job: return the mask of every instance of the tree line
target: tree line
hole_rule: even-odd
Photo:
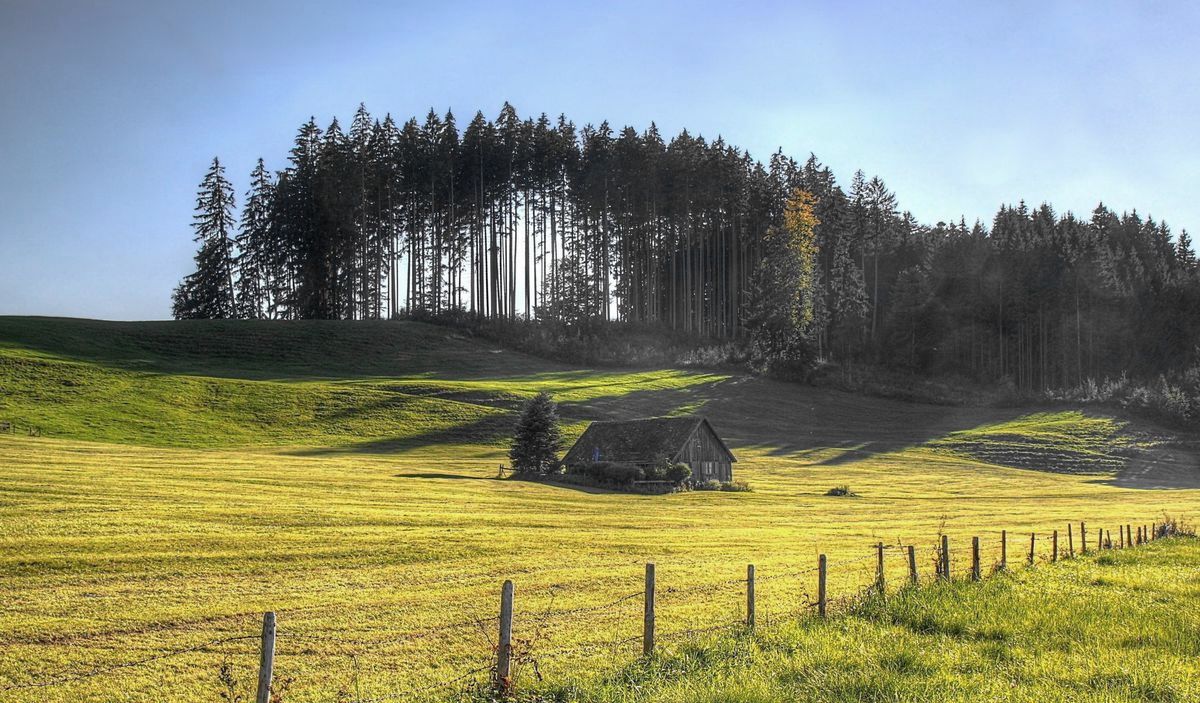
[[[197,245],[196,270],[175,289],[172,308],[177,318],[344,319],[466,315],[483,320],[530,320],[571,329],[616,320],[745,344],[765,363],[880,364],[922,372],[957,372],[982,380],[1006,379],[1022,390],[1039,391],[1129,371],[1148,375],[1185,368],[1196,361],[1200,283],[1189,236],[1134,211],[1118,213],[1100,204],[1086,219],[1023,203],[1002,206],[991,222],[922,224],[904,210],[882,179],[858,172],[845,188],[814,155],[801,162],[777,151],[764,162],[720,138],[710,141],[684,130],[668,141],[657,130],[576,125],[564,116],[521,119],[507,102],[493,121],[479,113],[461,130],[451,112],[398,123],[389,115],[377,120],[361,104],[346,131],[335,119],[323,130],[311,118],[298,131],[285,168],[272,173],[259,158],[237,217],[235,191],[217,158],[201,182],[193,225]]]

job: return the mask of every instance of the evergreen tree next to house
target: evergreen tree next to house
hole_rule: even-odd
[[[219,319],[239,317],[234,291],[234,275],[232,257],[235,197],[233,187],[224,174],[224,168],[215,157],[198,190],[196,212],[193,218],[194,239],[199,245],[195,259],[197,270],[185,278],[175,291],[173,297],[173,313],[177,319],[192,318]]]
[[[558,423],[557,406],[547,393],[541,392],[525,404],[517,424],[514,438],[509,454],[515,473],[546,474],[553,469],[558,460],[557,454],[561,447],[562,441]]]

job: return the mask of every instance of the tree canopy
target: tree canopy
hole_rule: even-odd
[[[777,151],[763,162],[719,137],[712,140],[683,131],[667,141],[655,127],[614,129],[606,122],[578,127],[564,116],[523,118],[507,102],[494,120],[477,113],[461,130],[454,114],[429,111],[422,120],[376,119],[361,105],[344,131],[336,118],[323,130],[311,119],[299,128],[286,165],[272,175],[261,162],[254,168],[239,224],[233,213],[233,192],[216,160],[201,185],[196,218],[197,268],[175,291],[176,317],[325,318],[468,315],[484,320],[536,319],[563,325],[625,321],[716,340],[760,341],[774,355],[806,354],[840,363],[872,363],[925,372],[953,372],[984,380],[1006,379],[1019,389],[1037,391],[1127,372],[1147,376],[1191,366],[1200,340],[1200,283],[1189,236],[1137,211],[1115,212],[1100,203],[1089,217],[1056,213],[1050,205],[1002,205],[991,222],[916,222],[881,179],[857,172],[846,190],[814,155],[802,163]]]

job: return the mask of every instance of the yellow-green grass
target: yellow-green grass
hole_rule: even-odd
[[[1191,539],[1174,539],[1123,551],[993,577],[980,584],[962,582],[903,591],[886,599],[872,599],[853,616],[822,622],[811,619],[689,643],[659,657],[638,661],[577,684],[552,680],[516,699],[673,703],[739,702],[758,703],[896,701],[1026,701],[1031,702],[1191,701],[1200,698],[1200,612],[1193,606],[1200,595],[1200,544]]]
[[[871,544],[917,543],[923,571],[931,571],[931,547],[940,529],[952,536],[955,569],[964,569],[968,537],[981,535],[988,563],[996,559],[999,528],[1013,532],[1012,559],[1019,562],[1027,531],[1038,530],[1040,555],[1047,555],[1047,531],[1083,519],[1096,528],[1195,512],[1195,492],[1118,489],[1096,478],[995,467],[918,447],[835,465],[744,450],[738,468],[755,492],[632,496],[492,479],[491,462],[362,455],[292,456],[246,451],[135,448],[44,439],[1,439],[3,556],[0,560],[1,633],[0,682],[20,684],[252,631],[262,610],[280,612],[280,671],[294,678],[292,700],[331,700],[342,687],[367,697],[418,687],[487,664],[492,622],[405,640],[403,634],[493,616],[500,580],[511,577],[517,584],[517,635],[533,655],[634,637],[641,622],[637,598],[597,612],[541,618],[532,613],[604,604],[638,590],[644,561],[657,561],[661,589],[659,622],[665,632],[729,622],[742,612],[741,586],[732,582],[750,561],[759,569],[760,619],[774,620],[803,607],[816,587],[813,573],[769,578],[813,567],[819,551],[830,554],[832,594],[848,596],[872,578]],[[252,641],[242,642],[43,690],[8,692],[13,700],[144,700],[152,691],[171,690],[173,700],[215,700],[216,671],[226,656],[248,675],[254,660]],[[539,663],[543,675],[571,676],[634,654],[636,642]],[[826,487],[847,482],[861,498],[823,497]],[[903,558],[889,551],[891,581],[903,580]]]
[[[817,553],[830,555],[832,595],[853,596],[873,576],[872,544],[917,544],[923,573],[932,571],[932,546],[941,530],[951,535],[955,570],[962,571],[971,535],[983,538],[986,562],[996,560],[999,530],[1012,531],[1011,559],[1018,562],[1032,529],[1044,558],[1050,530],[1086,519],[1093,541],[1099,528],[1196,513],[1200,491],[1130,488],[1147,482],[1117,480],[1148,442],[1121,418],[1075,411],[932,407],[885,401],[728,374],[673,370],[576,370],[494,348],[424,324],[121,323],[0,318],[0,420],[41,427],[44,437],[0,436],[0,689],[90,672],[219,639],[254,635],[264,609],[279,612],[279,670],[293,680],[286,700],[321,701],[392,694],[418,699],[422,689],[489,663],[499,587],[505,577],[516,581],[522,688],[534,682],[532,660],[551,681],[580,680],[633,659],[639,644],[607,645],[639,634],[641,605],[636,593],[646,560],[658,563],[660,626],[665,633],[726,623],[741,616],[745,564],[759,567],[759,621],[776,622],[809,609]],[[697,411],[707,414],[738,455],[737,477],[750,481],[754,492],[639,496],[495,479],[515,406],[540,389],[560,399],[570,436],[589,419]],[[247,691],[253,671],[255,642],[246,639],[50,687],[3,691],[0,700],[218,700],[217,671],[226,659]],[[1087,474],[1017,469],[1042,457],[1053,470],[1062,450],[1108,458]],[[903,558],[888,551],[890,581],[903,580]],[[824,497],[837,485],[849,485],[858,498]],[[998,438],[1019,453],[980,451]]]

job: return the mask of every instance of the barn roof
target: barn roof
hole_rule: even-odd
[[[695,432],[702,427],[711,434],[732,463],[736,459],[705,418],[698,416],[675,416],[622,421],[598,421],[591,423],[568,452],[563,461],[567,464],[591,462],[596,454],[604,461],[627,463],[650,463],[665,457],[671,460],[677,456]]]

